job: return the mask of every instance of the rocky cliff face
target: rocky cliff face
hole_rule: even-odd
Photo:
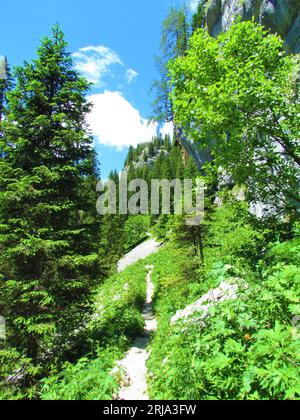
[[[289,53],[300,53],[300,0],[210,0],[207,12],[207,21],[208,29],[211,35],[216,36],[223,31],[226,31],[232,24],[239,15],[244,20],[250,20],[254,18],[255,20],[271,30],[271,32],[279,34],[285,41],[286,48]]]

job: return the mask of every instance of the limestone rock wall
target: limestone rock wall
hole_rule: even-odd
[[[253,18],[258,22],[262,24],[272,32],[280,35],[285,41],[286,48],[289,53],[300,53],[300,0],[211,0],[208,7],[207,14],[207,21],[208,29],[211,35],[216,36],[223,31],[226,31],[232,24],[239,15],[244,20],[250,20]]]

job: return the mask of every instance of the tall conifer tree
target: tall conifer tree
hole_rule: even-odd
[[[57,25],[53,29],[53,38],[44,38],[34,61],[16,69],[16,86],[7,96],[8,102],[6,118],[3,127],[4,136],[0,139],[5,158],[0,164],[0,308],[7,321],[9,341],[36,361],[52,348],[63,348],[77,325],[83,321],[83,314],[87,312],[89,292],[101,274],[98,249],[100,227],[95,208],[96,198],[94,194],[97,174],[95,154],[92,145],[92,139],[88,133],[85,118],[91,107],[86,96],[90,84],[73,69],[71,56],[68,52],[63,32]]]

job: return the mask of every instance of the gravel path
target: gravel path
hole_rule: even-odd
[[[119,261],[118,266],[118,272],[122,272],[125,268],[139,261],[156,252],[157,252],[161,245],[161,243],[160,243],[154,239],[150,239],[145,242],[139,245],[127,254]]]
[[[147,280],[147,299],[143,311],[143,315],[145,322],[145,327],[143,336],[137,338],[132,348],[127,353],[124,359],[116,363],[120,367],[124,377],[122,381],[123,386],[119,392],[117,399],[120,400],[130,400],[143,401],[150,400],[147,391],[147,370],[146,363],[149,356],[147,349],[149,342],[151,332],[156,331],[157,327],[157,323],[152,310],[152,301],[154,293],[154,286],[151,280],[151,276],[154,266],[147,266],[148,272],[146,282]]]

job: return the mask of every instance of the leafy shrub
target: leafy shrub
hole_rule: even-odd
[[[300,399],[299,375],[300,371],[300,360],[299,353],[300,339],[299,332],[294,329],[291,322],[294,315],[300,313],[299,307],[294,303],[299,301],[299,270],[289,267],[276,274],[276,279],[272,276],[267,279],[264,284],[258,283],[240,292],[239,299],[220,304],[211,311],[211,316],[202,329],[197,323],[175,325],[168,330],[168,342],[158,343],[160,358],[165,361],[163,372],[158,373],[156,363],[150,365],[155,373],[155,377],[152,383],[155,391],[154,396],[158,398],[213,399]],[[167,375],[168,381],[163,380]]]
[[[153,277],[156,283],[155,308],[158,318],[158,331],[151,345],[151,354],[148,362],[150,392],[152,399],[192,399],[196,400],[217,399],[283,400],[300,399],[299,377],[300,373],[300,334],[292,322],[293,318],[300,315],[299,295],[300,285],[299,254],[299,238],[273,244],[266,244],[264,226],[259,230],[251,223],[251,217],[241,203],[226,203],[223,207],[216,210],[206,222],[208,230],[205,240],[205,266],[197,270],[191,255],[185,254],[187,249],[182,250],[169,246],[155,256],[156,263]],[[221,303],[211,309],[211,315],[206,321],[205,328],[195,321],[179,322],[170,326],[170,319],[178,309],[182,309],[199,298],[211,288],[234,277],[240,286],[239,298]],[[192,266],[189,273],[185,268],[185,264]]]
[[[0,349],[0,400],[17,400],[34,398],[36,395],[36,390],[32,383],[31,379],[37,374],[39,370],[38,366],[33,366],[30,359],[23,357],[15,348],[8,348],[3,344]],[[26,383],[27,387],[23,387]]]
[[[86,358],[82,358],[74,365],[70,364],[66,364],[64,368],[59,374],[43,380],[42,384],[41,399],[44,400],[111,400],[118,387],[115,378],[109,374],[116,359],[121,356],[120,350],[113,347],[108,347],[110,348],[98,350],[97,356],[93,361]]]
[[[109,373],[114,366],[116,360],[121,357],[132,339],[143,331],[144,321],[141,315],[141,310],[145,301],[146,293],[146,271],[144,261],[129,267],[124,271],[109,278],[99,287],[95,294],[94,314],[84,329],[85,339],[89,341],[90,346],[98,348],[95,356],[81,358],[76,364],[67,363],[57,374],[55,367],[55,372],[42,382],[41,398],[47,400],[96,400],[111,399],[118,387],[115,379],[111,377]]]
[[[124,230],[124,242],[125,240],[124,246],[125,250],[129,250],[139,243],[147,237],[147,233],[150,225],[149,221],[149,217],[141,215],[136,215],[138,216],[133,216],[129,217],[125,223]]]
[[[264,238],[262,229],[258,230],[253,224],[254,218],[249,214],[248,205],[244,202],[240,202],[233,199],[230,199],[212,213],[209,220],[205,222],[209,225],[208,233],[205,242],[208,255],[212,248],[215,261],[217,256],[219,261],[244,267],[249,264],[256,262],[264,246]]]

